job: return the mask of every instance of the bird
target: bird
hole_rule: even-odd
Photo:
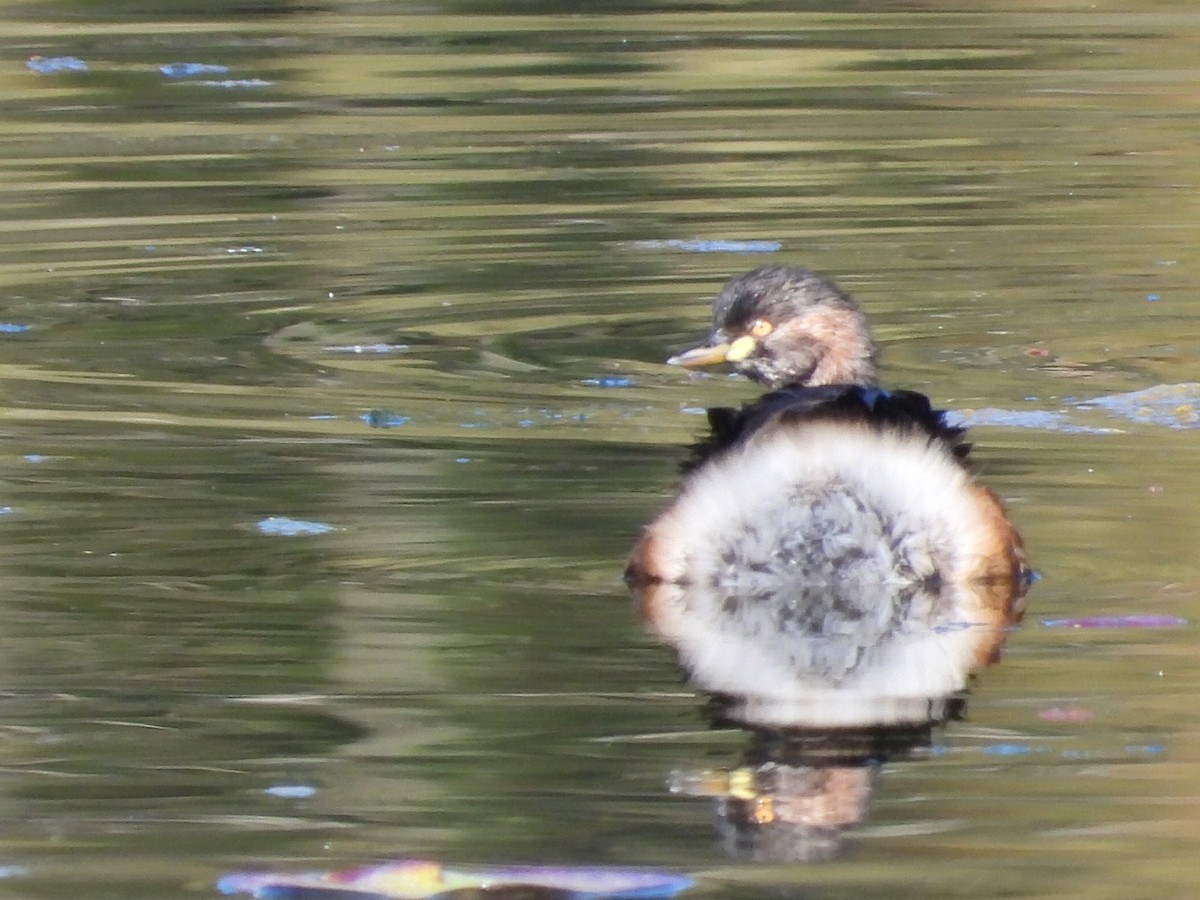
[[[1022,540],[999,497],[975,478],[964,431],[922,393],[879,386],[879,354],[863,310],[831,280],[798,266],[768,266],[732,278],[713,303],[712,329],[706,341],[666,361],[689,369],[725,364],[767,389],[763,396],[738,408],[708,409],[709,432],[692,447],[674,496],[637,538],[625,574],[646,627],[672,645],[689,680],[712,693],[773,698],[794,711],[796,697],[820,694],[835,706],[852,691],[910,697],[941,697],[962,687],[965,670],[993,662],[1005,632],[1021,615],[1030,574]]]

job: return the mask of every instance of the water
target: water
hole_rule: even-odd
[[[432,4],[4,4],[0,298],[0,436],[0,725],[3,737],[0,862],[14,896],[211,896],[216,877],[239,868],[330,869],[407,855],[463,861],[645,864],[701,874],[698,896],[773,896],[779,883],[813,896],[1178,896],[1194,883],[1196,564],[1195,431],[1186,426],[1195,391],[1168,387],[1159,418],[1131,415],[1150,401],[1084,408],[1081,401],[1197,381],[1194,12],[1175,4],[1047,4],[1015,11],[1002,4],[635,5],[447,3]],[[979,675],[964,720],[936,730],[924,757],[883,767],[870,813],[839,862],[818,866],[735,866],[718,849],[707,801],[668,794],[671,773],[738,766],[749,738],[708,728],[665,651],[642,633],[619,579],[629,544],[670,491],[679,450],[700,425],[690,409],[752,396],[736,379],[687,380],[660,360],[702,333],[709,298],[729,275],[769,261],[801,262],[835,277],[872,312],[889,383],[917,388],[985,423],[973,432],[986,479],[1009,501],[1042,577],[1001,664]],[[1176,628],[1045,628],[1042,619],[1152,613],[1190,620]],[[157,67],[182,61],[229,66],[224,75],[170,79]],[[31,56],[80,58],[88,71],[37,74],[23,64]],[[270,516],[332,526],[324,535],[263,534]]]

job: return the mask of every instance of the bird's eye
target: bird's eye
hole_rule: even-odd
[[[764,319],[757,319],[751,323],[747,332],[752,336],[758,338],[765,337],[773,331],[773,327],[772,323]]]

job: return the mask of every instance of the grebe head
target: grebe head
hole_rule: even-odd
[[[669,358],[668,364],[691,368],[730,362],[737,371],[773,389],[788,385],[875,384],[877,374],[875,349],[864,315],[852,299],[833,283],[805,269],[790,267],[763,267],[731,280],[714,302],[712,331],[707,343]]]

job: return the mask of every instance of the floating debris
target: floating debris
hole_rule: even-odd
[[[776,241],[754,240],[690,240],[671,239],[667,240],[646,240],[632,242],[639,249],[679,249],[687,252],[710,253],[771,253],[779,251],[782,247],[781,243]]]
[[[603,376],[583,379],[580,383],[586,386],[592,386],[604,388],[621,388],[633,386],[637,384],[636,379],[630,377],[618,376]]]
[[[998,756],[1022,756],[1044,751],[1027,744],[1021,743],[999,743],[986,746],[980,749],[984,754]]]
[[[1133,744],[1127,745],[1123,748],[1124,752],[1131,755],[1160,755],[1166,752],[1166,746],[1159,744]]]
[[[1163,425],[1175,429],[1191,429],[1200,427],[1200,383],[1195,382],[1154,386],[1146,389],[1080,401],[1077,406],[1082,409],[1096,409],[1143,424]]]
[[[273,86],[273,82],[261,79],[227,79],[225,80],[213,80],[191,81],[187,83],[207,87],[212,87],[224,89],[255,89]]]
[[[1172,628],[1188,625],[1187,619],[1175,616],[1151,614],[1127,614],[1125,615],[1109,615],[1069,618],[1045,619],[1041,621],[1042,626],[1053,628],[1098,629],[1127,629]]]
[[[334,526],[324,523],[313,521],[292,519],[287,517],[272,516],[259,521],[256,526],[261,534],[273,536],[305,536],[325,534],[337,530]]]
[[[382,343],[364,344],[332,345],[321,348],[326,352],[335,353],[368,354],[386,354],[407,351],[410,345],[405,344],[394,344]]]
[[[317,789],[310,785],[304,785],[298,784],[290,785],[286,784],[284,785],[275,785],[264,789],[263,793],[273,796],[285,799],[305,799],[317,795]]]
[[[36,73],[42,75],[72,72],[87,72],[89,67],[86,62],[78,58],[70,56],[56,57],[33,56],[26,61],[26,67]]]
[[[4,322],[0,322],[0,333],[7,334],[15,334],[27,332],[32,328],[27,324]]]
[[[180,62],[160,65],[159,70],[165,77],[178,79],[195,77],[202,75],[223,75],[230,71],[228,66],[217,64]]]
[[[266,900],[287,900],[291,898],[354,897],[366,900],[438,898],[464,896],[484,898],[493,894],[499,897],[550,898],[557,900],[649,900],[672,897],[692,886],[691,878],[662,872],[611,867],[521,866],[489,867],[444,867],[440,863],[416,860],[403,860],[351,871],[304,873],[238,873],[225,876],[216,883],[223,894],[244,893]]]
[[[1008,410],[995,408],[948,411],[946,415],[950,424],[961,427],[992,426],[1029,428],[1067,433],[1096,434],[1121,434],[1120,429],[1082,425],[1073,422],[1066,413],[1043,410]]]

